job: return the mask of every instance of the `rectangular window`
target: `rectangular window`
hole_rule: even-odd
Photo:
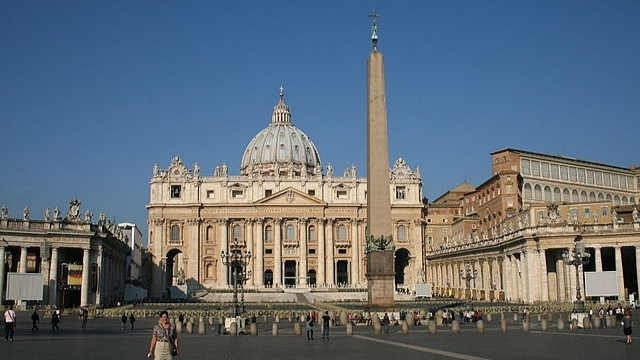
[[[338,249],[338,254],[346,254],[347,252],[347,250],[345,249]]]
[[[550,168],[551,176],[554,179],[558,179],[559,177],[559,168],[557,164],[551,164],[551,170]]]
[[[274,192],[270,189],[266,189],[268,190],[265,190],[265,197],[271,196],[273,193]]]
[[[532,175],[535,176],[539,176],[540,174],[540,163],[537,161],[532,161]]]
[[[570,167],[569,170],[569,180],[575,182],[577,179],[577,168],[573,167]]]
[[[308,195],[313,196],[315,196],[316,193],[315,190],[308,190]]]
[[[241,190],[232,190],[232,198],[243,198],[243,191]]]
[[[336,193],[336,198],[339,199],[347,199],[347,191],[345,190],[338,190]]]
[[[591,216],[591,209],[589,208],[584,208],[584,218],[590,218]]]
[[[567,166],[560,166],[560,178],[563,180],[568,180],[568,170]]]
[[[610,173],[603,173],[603,184],[606,186],[610,186],[611,184],[611,178]]]
[[[273,250],[271,249],[265,249],[265,254],[272,254],[273,252]]]
[[[548,178],[549,176],[549,164],[545,162],[541,163],[541,171],[542,177]]]
[[[402,200],[406,199],[406,188],[403,186],[397,186],[396,189],[396,199]]]
[[[214,199],[215,194],[214,191],[215,190],[207,190],[206,195],[207,198],[210,199]]]
[[[592,184],[594,184],[594,171],[592,170],[587,170],[586,174],[587,176],[587,183]]]
[[[605,217],[608,216],[609,216],[609,211],[608,207],[601,207],[601,216]]]
[[[310,254],[316,254],[316,250],[314,249],[309,249],[308,252]]]
[[[530,175],[531,173],[531,164],[529,160],[523,159],[521,161],[522,174],[525,175]]]
[[[578,170],[577,168],[578,174],[578,182],[579,182],[583,183],[587,181],[586,180],[585,169],[583,168],[579,168]]]
[[[180,198],[181,196],[181,185],[171,185],[170,190],[170,197],[173,198]]]

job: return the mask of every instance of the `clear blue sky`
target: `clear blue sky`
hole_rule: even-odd
[[[173,156],[180,156],[188,167],[199,162],[202,174],[211,174],[217,164],[228,163],[231,175],[237,175],[243,151],[254,135],[267,126],[282,84],[294,124],[314,140],[324,165],[331,162],[338,172],[352,163],[365,175],[366,60],[371,48],[369,14],[374,8],[379,15],[379,48],[385,56],[386,83],[391,162],[402,156],[412,168],[420,166],[426,197],[433,199],[466,179],[477,186],[490,176],[490,152],[507,147],[566,156],[626,167],[640,164],[640,1],[378,1],[238,1],[0,1],[0,172],[0,205],[7,204],[11,217],[20,217],[22,208],[29,206],[34,219],[42,219],[43,208],[59,206],[66,215],[68,199],[77,198],[97,216],[100,211],[119,222],[135,222],[146,232],[148,185],[155,162],[165,169]]]

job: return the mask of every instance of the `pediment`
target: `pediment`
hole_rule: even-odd
[[[255,202],[256,205],[316,205],[323,206],[327,204],[316,197],[311,196],[293,188],[289,187],[267,197]]]

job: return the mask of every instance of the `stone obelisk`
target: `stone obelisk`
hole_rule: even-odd
[[[383,311],[394,307],[394,251],[391,245],[392,239],[391,205],[390,201],[389,160],[386,104],[384,74],[384,62],[382,54],[377,49],[378,40],[376,19],[379,15],[375,14],[368,15],[373,19],[372,38],[373,47],[367,62],[367,235],[367,244],[366,253],[367,265],[366,274],[368,286],[368,304],[370,309]]]

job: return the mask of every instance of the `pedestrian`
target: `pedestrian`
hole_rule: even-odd
[[[59,329],[58,323],[60,322],[59,315],[59,314],[56,308],[52,312],[51,319],[52,331],[60,330]]]
[[[86,329],[86,327],[88,319],[88,315],[89,311],[87,307],[83,308],[82,317],[82,329]]]
[[[632,343],[632,328],[633,322],[631,316],[632,315],[630,310],[627,310],[625,314],[623,320],[622,318],[623,331],[626,336],[626,344],[628,345]]]
[[[382,322],[383,328],[385,333],[388,333],[389,331],[389,325],[390,321],[389,317],[387,313],[385,313]]]
[[[134,330],[134,323],[136,319],[137,318],[135,318],[133,313],[131,313],[129,317],[130,324],[131,326],[131,330]]]
[[[126,325],[128,317],[127,319],[127,317],[126,313],[124,313],[121,318],[122,326],[122,330],[125,330]]]
[[[155,360],[172,360],[174,355],[175,356],[179,354],[177,332],[174,324],[170,324],[168,312],[165,310],[160,313],[160,317],[158,323],[154,325],[148,353],[146,357],[150,358],[153,354]]]
[[[330,321],[331,319],[328,313],[328,311],[325,311],[325,312],[321,319],[322,319],[322,339],[329,339],[329,335]]]
[[[9,341],[13,341],[14,333],[16,329],[16,314],[13,309],[13,305],[9,305],[8,309],[4,311],[5,333],[5,342]]]
[[[31,316],[32,324],[32,333],[35,329],[35,331],[39,330],[37,323],[39,323],[40,320],[39,315],[37,312],[37,309],[34,308],[34,310]]]
[[[307,315],[306,322],[306,332],[308,340],[313,340],[313,330],[314,320],[312,316],[311,315]]]

